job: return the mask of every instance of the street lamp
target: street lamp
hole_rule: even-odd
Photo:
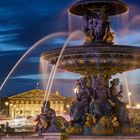
[[[131,107],[128,105],[125,107],[129,109]]]
[[[79,90],[76,86],[74,89],[74,92],[76,95]]]
[[[128,96],[131,96],[133,94],[130,92],[128,92]]]
[[[138,109],[140,109],[140,104],[137,104],[136,107]]]
[[[6,101],[5,104],[7,106],[10,104]]]
[[[71,106],[67,104],[66,107],[69,108]]]
[[[9,102],[7,100],[5,103],[6,109],[6,113],[5,111],[7,118],[9,113],[8,112],[8,108]]]

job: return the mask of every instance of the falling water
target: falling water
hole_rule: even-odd
[[[46,62],[43,58],[42,60],[42,57],[40,57],[40,69],[41,77],[43,85],[44,88],[46,85],[46,79],[43,78],[46,77],[48,72],[49,66],[49,64],[47,60]]]
[[[123,24],[121,25],[126,26],[128,24],[129,18],[129,9],[128,11],[122,14],[115,16],[115,19],[116,17],[118,22],[117,23],[118,25]]]
[[[135,30],[135,26],[136,27],[139,27],[140,19],[140,15],[137,15],[138,12],[136,7],[135,7],[131,5],[128,6],[131,8],[131,13],[128,11],[125,13],[121,15],[115,17],[117,17],[117,22],[115,22],[119,29],[118,34],[119,36],[132,35],[132,33],[135,37],[135,33],[138,31],[137,29]],[[123,28],[120,28],[120,26],[122,26],[123,24]],[[134,29],[136,32],[131,32],[132,30],[134,31]],[[126,40],[127,42],[131,40]]]
[[[48,95],[49,97],[48,93],[50,92],[48,92],[50,89],[50,85],[51,79],[53,75],[55,69],[55,65],[53,65],[53,66],[50,73],[46,87],[45,91],[44,100],[45,102],[47,98],[48,100]],[[45,108],[44,107],[44,109],[45,109]]]
[[[56,64],[52,70],[54,72],[50,72],[53,74],[50,76],[51,78],[49,85],[48,83],[49,87],[46,87],[46,92],[44,93],[48,95],[45,95],[46,99],[47,102],[48,100],[52,86],[56,72],[60,61],[62,55],[70,40],[76,36],[76,35],[80,35],[79,36],[83,33],[80,31],[76,31],[72,33],[71,34],[66,41],[62,49],[61,50],[61,51],[57,60]],[[47,105],[46,103],[45,107]]]
[[[70,33],[71,33],[77,30],[82,30],[84,25],[84,21],[82,16],[78,16],[74,15],[69,12],[68,13],[69,27],[69,29]]]
[[[133,19],[132,19],[128,25],[127,29],[129,30],[127,31],[132,30],[137,30],[134,32],[139,32],[140,26],[139,28],[140,20],[140,15],[135,16]]]
[[[20,63],[30,52],[44,43],[48,40],[55,37],[60,37],[61,36],[68,35],[68,33],[66,32],[57,32],[59,33],[54,33],[47,36],[46,36],[34,44],[31,48],[26,51],[23,55],[14,66],[7,76],[4,81],[1,85],[0,87],[0,91],[1,91],[3,87],[9,78],[16,68]]]

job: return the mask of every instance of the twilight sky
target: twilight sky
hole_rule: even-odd
[[[40,0],[0,0],[0,67],[0,85],[14,65],[23,54],[35,43],[43,37],[50,34],[55,32],[68,31],[68,22],[67,9],[75,0]],[[0,92],[0,96],[6,96],[34,89],[36,87],[36,83],[39,82],[39,87],[42,88],[41,83],[41,78],[39,74],[39,63],[40,55],[43,51],[47,51],[49,49],[59,47],[63,45],[64,41],[64,37],[60,37],[58,38],[54,38],[45,43],[46,48],[43,45],[36,49],[27,56],[17,68],[12,75],[6,84]],[[130,11],[128,19],[126,19],[126,16],[115,18],[113,18],[114,24],[112,22],[112,29],[116,31],[117,39],[116,37],[116,42],[122,44],[126,44],[140,46],[140,9],[140,1],[134,0],[124,0],[130,6]],[[53,91],[59,89],[61,95],[71,95],[73,86],[73,82],[78,76],[71,73],[59,72],[56,77],[54,84]],[[134,92],[135,95],[138,96],[138,90],[140,90],[140,71],[134,71],[128,73],[130,91]],[[119,23],[120,19],[122,21]]]

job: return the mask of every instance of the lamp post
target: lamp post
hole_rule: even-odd
[[[9,102],[7,100],[5,103],[6,108],[6,112],[5,113],[7,117],[9,113],[8,112],[9,109],[8,108]]]

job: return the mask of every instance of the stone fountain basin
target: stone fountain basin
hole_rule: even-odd
[[[122,45],[113,45],[109,44],[99,45],[95,44],[97,45],[81,46],[75,46],[67,47],[63,53],[59,64],[59,68],[69,71],[81,74],[82,75],[88,75],[86,74],[92,75],[101,73],[104,74],[109,75],[113,75],[117,73],[121,73],[126,71],[135,70],[140,68],[140,48],[138,47]],[[50,50],[42,54],[41,56],[44,60],[49,61],[50,64],[55,64],[59,56],[61,49],[61,48],[57,49]]]
[[[126,4],[119,0],[80,0],[75,3],[74,4],[69,10],[69,12],[76,15],[81,16],[87,15],[93,13],[95,11],[96,11],[100,10],[104,8],[105,9],[105,13],[109,16],[111,16],[121,14],[129,10],[128,9],[128,8]]]

